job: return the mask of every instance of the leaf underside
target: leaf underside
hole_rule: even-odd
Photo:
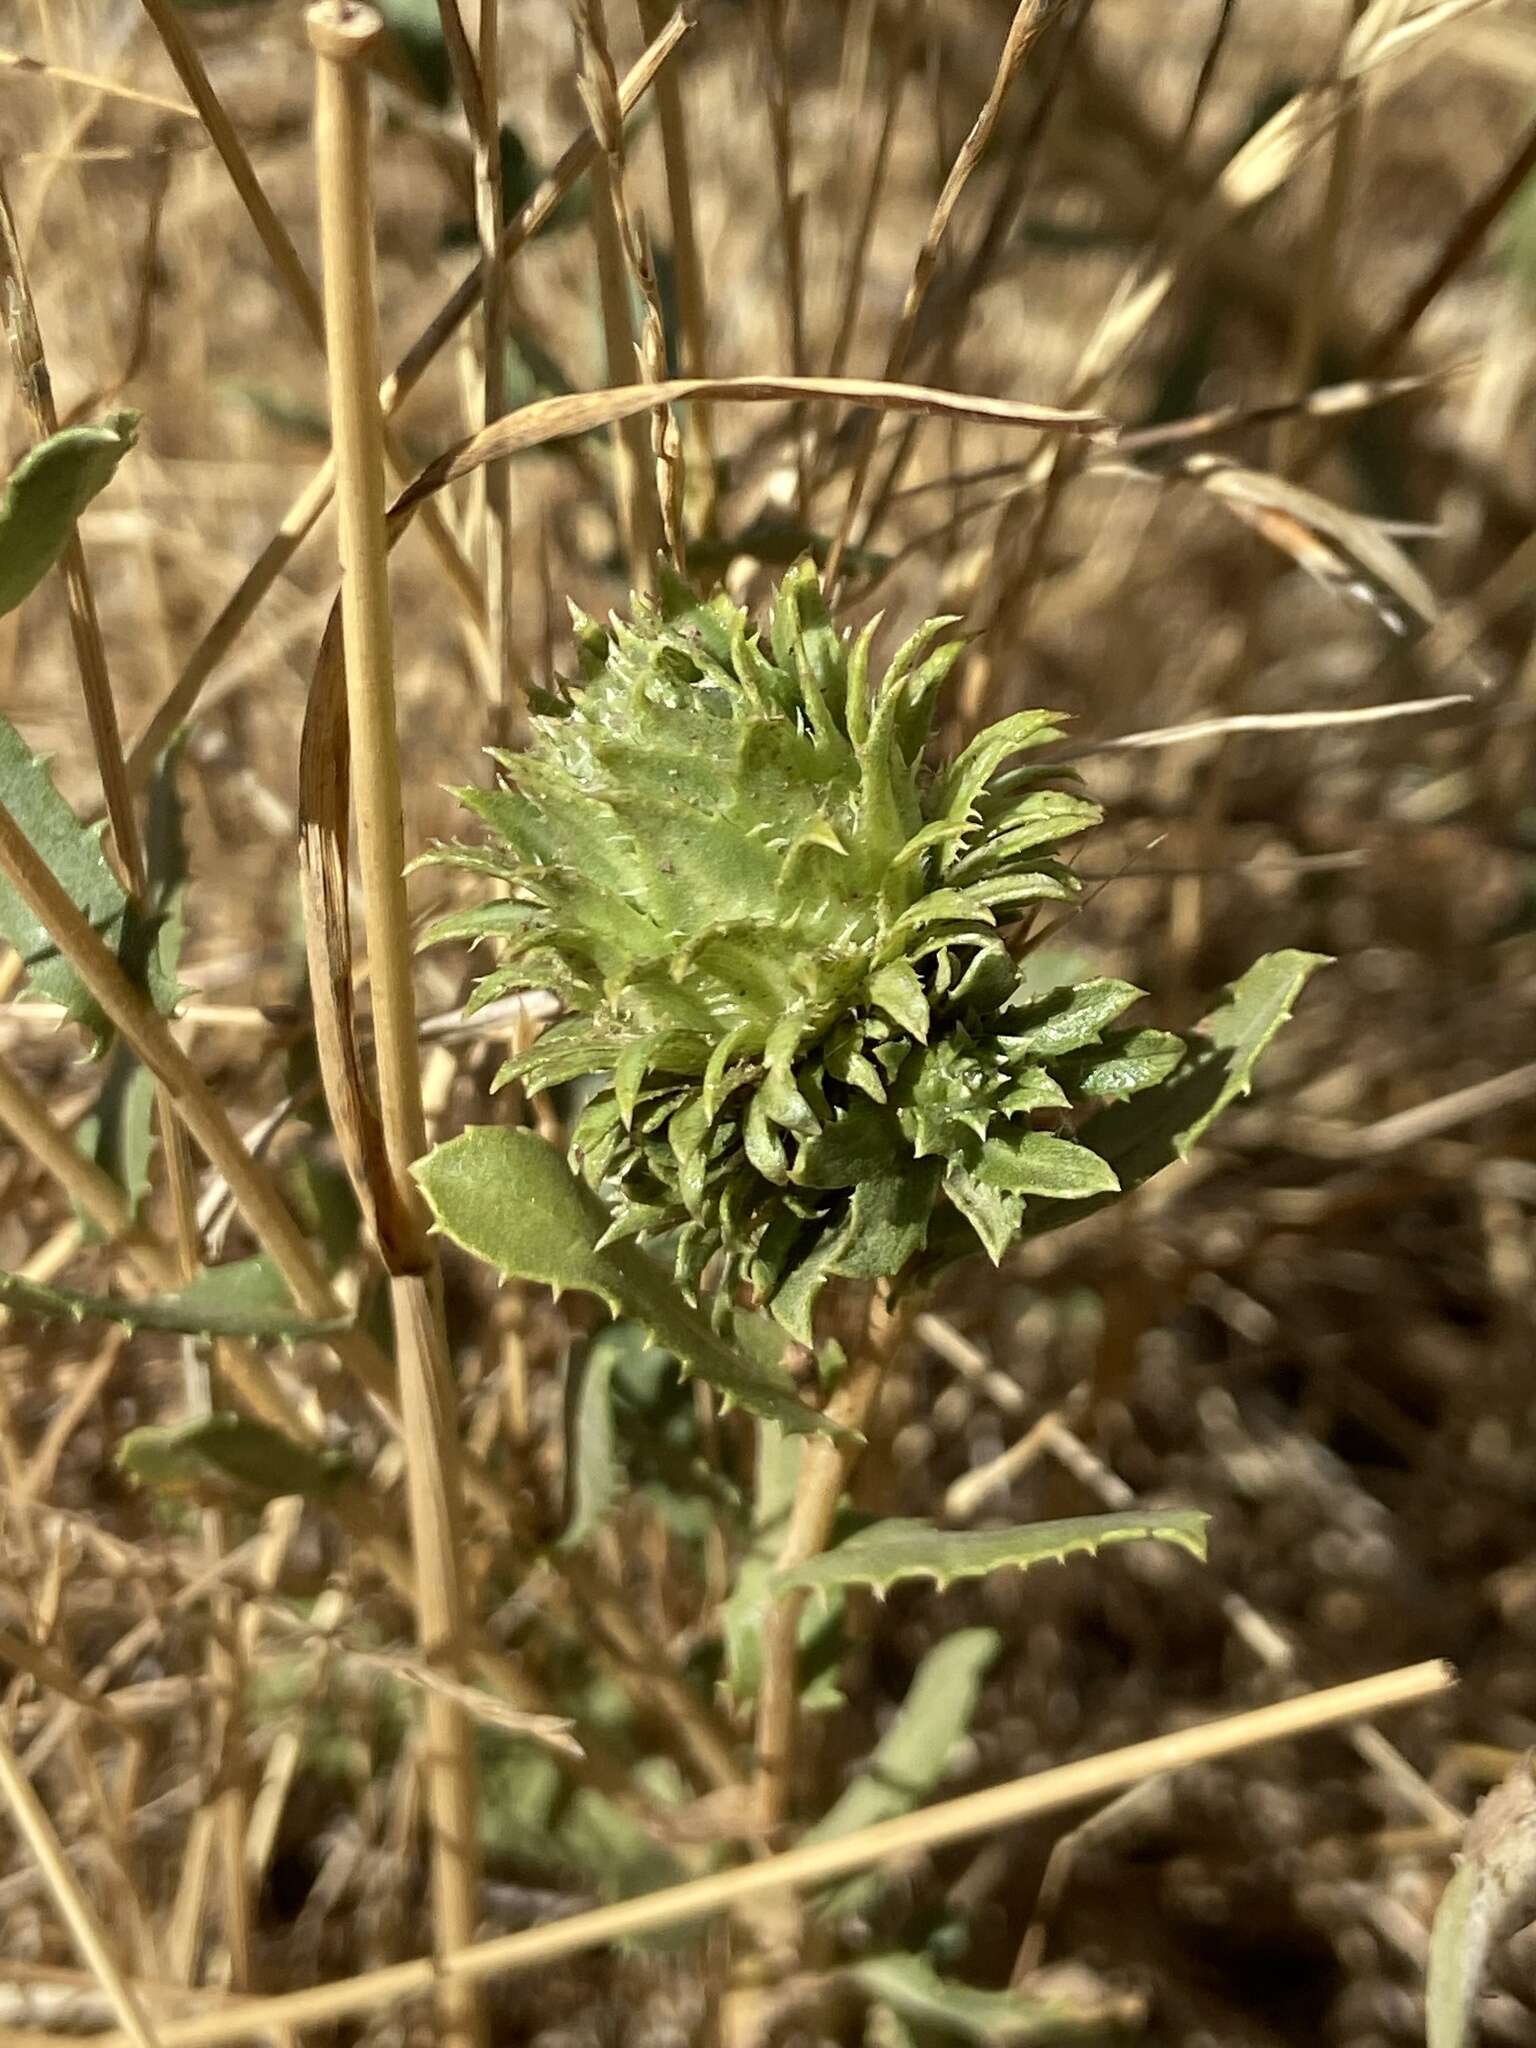
[[[1038,1997],[1021,1991],[983,1989],[941,1978],[924,1956],[895,1953],[866,1959],[850,1968],[849,1975],[861,1989],[916,2025],[952,2039],[981,2044],[983,2048],[1020,2048],[1026,2043],[1061,2043],[1075,2038],[1087,2044],[1103,2035],[1083,2029],[1083,2015],[1064,1999]]]
[[[20,830],[75,906],[164,1015],[174,1007],[178,994],[173,968],[168,972],[159,942],[163,919],[132,906],[101,848],[99,828],[84,826],[58,793],[45,762],[32,753],[16,729],[0,715],[0,798]],[[0,881],[0,935],[13,945],[27,972],[29,997],[59,1003],[70,1019],[86,1028],[98,1056],[113,1038],[109,1020],[48,931],[16,892]]]
[[[911,1811],[928,1799],[942,1782],[954,1750],[969,1728],[983,1677],[997,1654],[1001,1639],[994,1629],[959,1629],[932,1649],[919,1665],[901,1705],[861,1774],[852,1781],[827,1814],[802,1837],[802,1845],[836,1839]],[[877,1871],[860,1873],[822,1891],[817,1904],[823,1913],[837,1915],[863,1911],[884,1888],[886,1879]]]
[[[644,1253],[625,1243],[598,1249],[610,1220],[600,1201],[573,1173],[560,1153],[531,1131],[481,1126],[438,1148],[414,1169],[439,1230],[510,1277],[539,1282],[559,1294],[568,1288],[597,1295],[615,1312],[640,1322],[688,1373],[707,1380],[728,1401],[792,1433],[827,1432],[830,1425],[795,1396],[789,1374],[728,1344],[678,1294],[670,1276]]]
[[[141,1485],[166,1494],[203,1498],[234,1495],[254,1504],[287,1497],[325,1498],[353,1474],[346,1455],[297,1443],[261,1422],[229,1412],[217,1412],[167,1426],[149,1426],[130,1431],[117,1447],[116,1460],[120,1468]]]
[[[110,414],[102,423],[65,428],[31,449],[12,472],[0,497],[0,616],[17,607],[59,559],[83,509],[110,481],[122,457],[133,445],[139,415],[131,410]]]

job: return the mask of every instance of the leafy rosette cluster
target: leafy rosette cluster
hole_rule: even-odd
[[[552,989],[565,1014],[497,1077],[535,1090],[595,1081],[572,1130],[572,1161],[600,1193],[612,1220],[607,1239],[668,1240],[679,1280],[692,1294],[712,1257],[724,1260],[720,1298],[745,1281],[788,1331],[808,1342],[816,1297],[830,1278],[891,1279],[980,1247],[998,1261],[1037,1203],[1058,1207],[1114,1193],[1115,1170],[1075,1132],[1079,1111],[1163,1081],[1185,1051],[1178,1037],[1116,1025],[1141,991],[1102,979],[1041,994],[1030,989],[1004,935],[1042,903],[1069,901],[1080,886],[1057,854],[1101,816],[1093,802],[1022,758],[1059,735],[1058,715],[1027,710],[989,727],[946,766],[925,758],[935,704],[963,644],[941,638],[952,619],[930,619],[896,654],[877,688],[870,677],[873,624],[851,643],[834,630],[814,568],[802,563],[776,592],[765,641],[724,595],[703,601],[676,580],[605,628],[577,615],[583,682],[563,700],[544,700],[528,752],[497,754],[500,786],[461,792],[496,843],[437,849],[432,856],[502,880],[507,897],[440,922],[429,936],[494,939],[502,961],[476,988],[476,1007],[518,990]]]

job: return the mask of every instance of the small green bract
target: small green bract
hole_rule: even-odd
[[[790,1333],[809,1341],[816,1297],[829,1279],[894,1280],[979,1248],[997,1261],[1021,1231],[1032,1202],[1088,1202],[1117,1190],[1115,1169],[1074,1132],[1080,1110],[1157,1085],[1181,1062],[1184,1044],[1167,1032],[1118,1028],[1140,990],[1104,979],[1041,994],[1028,988],[1005,935],[1040,904],[1069,902],[1081,886],[1057,855],[1101,816],[1064,771],[1028,766],[1023,757],[1060,735],[1056,713],[1026,710],[991,726],[945,766],[926,758],[934,705],[963,645],[931,619],[896,654],[877,688],[870,675],[873,624],[851,643],[835,630],[814,568],[803,562],[783,580],[763,640],[726,596],[702,600],[673,576],[608,628],[575,615],[584,686],[542,707],[528,752],[496,754],[502,786],[460,792],[500,844],[437,848],[426,857],[502,879],[508,897],[441,921],[427,939],[491,938],[502,961],[475,989],[476,1008],[516,990],[554,990],[566,1015],[499,1074],[536,1091],[587,1078],[597,1082],[572,1130],[572,1157],[612,1214],[609,1239],[670,1240],[678,1280],[691,1294],[717,1254],[722,1300],[744,1281]]]

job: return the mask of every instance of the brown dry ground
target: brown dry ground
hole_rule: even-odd
[[[1006,1639],[950,1788],[960,1790],[1273,1696],[1278,1683],[1232,1618],[1237,1593],[1294,1645],[1296,1679],[1313,1685],[1434,1655],[1456,1661],[1460,1691],[1387,1729],[1415,1770],[1464,1807],[1536,1738],[1532,1309],[1536,1301],[1534,1088],[1457,1099],[1529,1061],[1536,966],[1530,577],[1477,642],[1487,681],[1471,708],[1393,723],[1260,734],[1085,763],[1110,820],[1082,864],[1107,882],[1066,936],[1085,957],[1154,989],[1168,1022],[1190,1021],[1261,946],[1307,946],[1338,956],[1215,1145],[1150,1199],[955,1282],[939,1309],[972,1350],[914,1345],[864,1497],[885,1511],[920,1513],[1075,1389],[1077,1432],[1134,1491],[1213,1510],[1211,1567],[1154,1549],[870,1608],[846,1680],[847,1710],[818,1725],[805,1797],[813,1808],[860,1755],[939,1632],[986,1621]],[[1408,545],[1447,609],[1472,603],[1533,527],[1533,239],[1516,206],[1454,274],[1389,366],[1369,363],[1370,342],[1522,140],[1536,74],[1536,6],[1482,6],[1357,101],[1331,229],[1326,140],[1270,201],[1196,245],[1188,207],[1248,130],[1301,84],[1326,79],[1349,8],[1338,0],[1240,1],[1182,162],[1177,133],[1221,13],[1209,0],[1097,0],[1038,143],[1033,186],[981,289],[956,301],[946,263],[931,295],[955,388],[1060,401],[1119,281],[1160,235],[1177,263],[1175,287],[1102,395],[1127,424],[1276,399],[1374,367],[1437,373],[1421,390],[1320,430],[1242,429],[1210,444],[1252,463],[1291,466],[1339,505],[1433,529]],[[83,524],[124,729],[134,734],[321,454],[324,378],[197,124],[28,73],[0,70],[0,130],[62,408],[90,403],[122,373],[147,275],[148,342],[120,397],[145,412],[140,446]],[[1468,672],[1431,643],[1400,647],[1368,608],[1320,588],[1198,488],[1103,472],[1070,480],[1041,536],[1039,479],[954,480],[1036,449],[991,429],[924,424],[900,496],[875,532],[889,640],[941,608],[991,625],[957,692],[972,718],[1044,701],[1072,712],[1080,741],[1237,711],[1328,712],[1455,689]],[[1415,2041],[1426,1926],[1450,1865],[1416,1778],[1376,1772],[1338,1736],[1191,1774],[1086,1839],[1049,1920],[1045,1952],[1127,2002],[1129,2038],[1230,2047]],[[181,1031],[243,1127],[285,1098],[293,1017],[300,972],[294,841],[297,737],[309,667],[336,571],[327,520],[203,691],[181,769],[193,840],[185,980],[226,1015]],[[110,1454],[125,1428],[176,1413],[182,1378],[174,1347],[16,1324],[0,1333],[4,1426],[2,1618],[82,1672],[147,1614],[146,1644],[115,1686],[197,1674],[207,1615],[164,1609],[179,1534],[124,1488]],[[258,1899],[258,1981],[270,1990],[417,1952],[423,1940],[409,1773],[358,1707],[341,1777],[301,1770]],[[715,372],[789,366],[781,223],[753,8],[710,6],[684,68]],[[121,1737],[94,1725],[43,1774],[45,1798],[126,1953],[146,1976],[177,1971],[166,1930],[208,1756],[184,1691]],[[803,196],[808,368],[825,367],[902,6],[805,0],[789,14],[794,189]],[[929,0],[901,105],[850,368],[878,372],[937,185],[987,89],[1010,10],[997,0]],[[473,778],[490,707],[454,602],[418,533],[395,570],[410,845],[453,828],[447,784]],[[469,161],[455,123],[386,86],[378,92],[379,253],[386,356],[409,341],[467,261],[443,234],[464,213]],[[517,462],[515,637],[536,674],[564,655],[562,601],[622,601],[605,445]],[[274,3],[187,16],[277,210],[316,269],[308,61],[298,8]],[[498,2038],[556,2045],[674,2040],[694,2025],[696,1959],[618,1958],[505,1992]],[[972,1982],[1005,1982],[1061,1823],[945,1854],[903,1883],[884,1923],[908,1937],[966,1917]],[[539,1304],[509,1339],[477,1276],[453,1269],[467,1421],[494,1459],[518,1425],[508,1361],[521,1343],[538,1464],[554,1475],[561,1326]],[[0,623],[0,702],[86,809],[99,792],[56,590]],[[100,2023],[73,1956],[34,1874],[8,1839],[0,1857],[0,2024]],[[16,0],[0,45],[175,97],[176,79],[130,0]],[[580,389],[606,380],[588,233],[545,238],[514,267],[515,318]],[[546,162],[582,121],[563,9],[522,0],[505,8],[504,110]],[[717,412],[725,533],[794,504],[783,412]],[[658,1641],[692,1626],[700,1593],[650,1509],[636,1506],[603,1556]],[[976,246],[1052,69],[1048,40],[1029,61],[952,230],[956,259]],[[0,1259],[17,1268],[71,1220],[53,1184],[0,1139]],[[99,1086],[74,1043],[7,1004],[0,1047],[73,1121]],[[471,426],[477,373],[467,340],[448,351],[401,422],[421,462]],[[405,1622],[321,1523],[295,1539],[284,1583],[301,1595],[333,1576],[387,1641]],[[480,1112],[498,1047],[467,1042],[428,1061],[440,1128]],[[1044,1457],[985,1502],[984,1515],[1019,1520],[1094,1504],[1058,1461]],[[507,1927],[575,1886],[508,1855],[492,1867],[486,1926]],[[14,1677],[0,1713],[23,1747],[57,1708],[45,1687]],[[115,1574],[83,1531],[24,1507],[26,1489],[140,1547]],[[461,1001],[470,963],[438,952],[419,969],[424,1011]],[[664,242],[665,202],[652,130],[634,149],[634,192]],[[1518,1942],[1491,2038],[1531,2039]],[[836,526],[847,475],[833,471],[809,507],[814,532]],[[279,1163],[320,1141],[290,1116],[271,1145]],[[631,7],[609,0],[620,62],[639,46]],[[786,2012],[783,2039],[858,2023]],[[1297,377],[1296,332],[1313,309],[1321,330]],[[453,513],[478,546],[475,493],[461,487]],[[253,1771],[289,1721],[255,1725]],[[213,1907],[194,1968],[219,1967]],[[759,592],[764,571],[738,554],[732,583]],[[5,455],[27,437],[5,393]],[[405,2037],[387,2010],[368,2038]],[[70,1276],[106,1275],[88,1248]]]

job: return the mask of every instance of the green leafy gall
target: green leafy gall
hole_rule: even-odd
[[[571,1157],[611,1219],[606,1242],[666,1242],[678,1284],[693,1299],[712,1260],[719,1299],[745,1285],[800,1342],[811,1342],[817,1298],[831,1279],[908,1282],[977,1249],[997,1262],[1018,1237],[1086,1212],[1180,1152],[1237,1092],[1316,959],[1291,953],[1253,970],[1263,983],[1238,1032],[1193,1041],[1121,1023],[1141,991],[1107,978],[1041,993],[1009,938],[1041,905],[1072,901],[1081,886],[1060,855],[1101,813],[1061,772],[1025,765],[1023,757],[1059,737],[1057,714],[1025,710],[986,728],[947,766],[926,754],[935,705],[962,647],[931,619],[896,654],[877,688],[871,679],[872,625],[853,641],[834,628],[815,568],[803,561],[783,580],[762,633],[723,594],[704,601],[664,570],[659,596],[605,627],[576,614],[582,684],[542,704],[528,751],[498,754],[499,785],[461,792],[493,843],[436,849],[427,858],[503,879],[505,897],[446,919],[429,937],[489,940],[501,958],[475,991],[480,1005],[519,989],[552,989],[566,1014],[500,1073],[533,1091],[594,1082],[572,1132]]]

